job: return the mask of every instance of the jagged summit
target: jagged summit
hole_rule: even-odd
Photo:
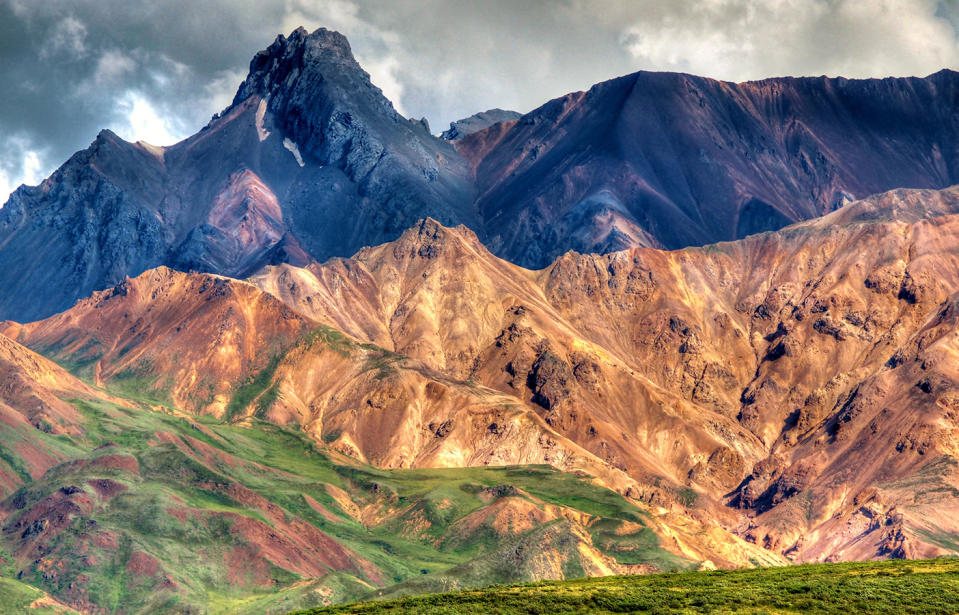
[[[429,217],[419,221],[409,229],[404,232],[394,243],[393,252],[396,257],[402,257],[434,259],[453,250],[462,251],[462,248],[479,249],[488,254],[475,233],[463,224],[452,228],[445,226],[435,219]]]
[[[81,298],[157,265],[243,277],[264,266],[286,262],[300,264],[353,254],[364,246],[393,240],[417,221],[431,215],[446,224],[464,223],[479,229],[467,165],[450,144],[431,135],[424,124],[403,119],[357,63],[344,36],[322,28],[311,33],[300,28],[256,54],[232,104],[195,135],[165,149],[126,142],[108,129],[100,132],[90,147],[76,154],[37,189],[21,189],[0,214],[0,265],[10,259],[19,264],[0,269],[0,281],[9,292],[0,292],[0,317],[27,321],[64,310]],[[41,256],[22,264],[23,251]]]
[[[266,98],[277,95],[286,98],[321,95],[325,98],[334,93],[358,101],[369,103],[392,119],[400,118],[392,104],[370,80],[369,76],[356,61],[346,37],[336,31],[320,28],[310,33],[300,26],[287,37],[280,34],[268,48],[257,53],[251,61],[248,76],[238,89],[233,102],[233,107],[254,95]]]
[[[436,149],[444,147],[417,123],[405,120],[355,60],[347,40],[341,33],[321,28],[311,33],[300,27],[288,37],[279,36],[270,47],[257,53],[251,62],[248,76],[237,92],[231,110],[255,97],[262,101],[262,108],[257,108],[258,128],[268,114],[270,122],[295,144],[303,154],[309,154],[322,164],[341,166],[353,181],[363,182],[368,179],[373,167],[383,158],[392,157],[408,171],[432,181],[439,179]],[[430,186],[423,186],[425,192],[429,192]]]

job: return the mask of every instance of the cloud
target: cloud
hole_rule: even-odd
[[[942,5],[930,0],[782,0],[705,0],[697,4],[646,2],[643,17],[624,30],[622,44],[639,63],[652,69],[685,71],[736,81],[780,75],[841,75],[849,77],[868,77],[926,75],[945,67],[959,65],[959,48],[954,27],[939,11]]]
[[[959,65],[959,0],[630,0],[484,0],[262,0],[253,4],[244,0],[155,0],[144,4],[121,0],[58,0],[54,2],[0,0],[0,135],[17,135],[21,145],[0,149],[0,202],[17,181],[37,182],[77,150],[87,146],[101,128],[111,128],[127,139],[165,144],[191,134],[230,103],[254,53],[301,24],[308,29],[324,26],[344,32],[361,64],[404,116],[427,117],[437,132],[453,120],[493,106],[528,111],[547,100],[635,70],[682,70],[735,81],[787,74],[842,74],[853,77],[924,74]]]
[[[87,50],[86,45],[87,28],[81,21],[72,16],[66,16],[53,27],[48,43],[40,51],[41,56],[45,57],[63,54],[77,58],[81,58],[86,55]]]
[[[136,67],[136,62],[131,58],[116,50],[108,50],[99,56],[93,76],[94,83],[98,86],[115,83],[134,71]]]
[[[129,141],[135,141],[142,140],[154,145],[170,145],[187,136],[182,127],[159,113],[144,95],[135,91],[128,91],[119,100],[117,106],[117,117],[118,123],[114,131],[121,137]]]
[[[3,140],[1,149],[9,155],[0,157],[0,195],[7,195],[13,191],[22,184],[34,185],[40,182],[47,173],[41,160],[43,153],[34,148],[29,139],[22,135],[13,135]]]

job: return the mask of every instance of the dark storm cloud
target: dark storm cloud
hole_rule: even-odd
[[[843,74],[855,77],[928,73],[959,64],[956,23],[959,18],[958,0],[667,0],[471,0],[269,0],[257,2],[234,0],[158,0],[137,4],[124,0],[0,0],[0,202],[19,181],[37,182],[76,150],[85,147],[101,128],[111,128],[125,138],[164,144],[191,134],[230,101],[253,53],[297,26],[335,28],[347,35],[359,60],[404,115],[428,118],[437,133],[450,121],[495,106],[527,111],[548,99],[608,78],[641,69],[688,71],[733,80],[788,74]]]

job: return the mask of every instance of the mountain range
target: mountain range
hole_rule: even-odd
[[[453,127],[445,139],[431,135],[427,123],[403,119],[355,61],[344,36],[322,29],[310,34],[300,28],[257,54],[232,103],[197,134],[169,148],[126,142],[107,130],[37,187],[19,188],[0,212],[0,318],[31,321],[64,310],[83,297],[159,265],[244,278],[268,264],[304,265],[392,240],[428,216],[447,226],[466,225],[498,256],[525,267],[542,268],[569,250],[605,253],[634,247],[681,248],[740,238],[825,214],[852,200],[895,188],[944,188],[959,182],[959,122],[956,115],[959,75],[945,70],[923,79],[850,80],[821,78],[781,79],[735,84],[680,74],[639,72],[552,101],[519,118],[496,109]]]
[[[437,138],[425,121],[406,120],[368,79],[337,32],[297,30],[256,54],[232,104],[195,135],[168,148],[124,141],[107,130],[38,186],[18,188],[0,213],[0,554],[0,573],[39,587],[60,602],[85,612],[276,612],[323,603],[515,581],[675,569],[959,555],[959,248],[959,73],[945,70],[922,79],[785,78],[735,84],[682,74],[637,72],[552,101],[525,115],[495,109],[461,120]]]

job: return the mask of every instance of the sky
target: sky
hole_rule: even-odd
[[[299,26],[334,28],[347,36],[358,60],[400,112],[409,117],[426,117],[437,134],[452,121],[494,107],[527,112],[550,99],[638,69],[680,71],[734,81],[789,75],[841,75],[852,78],[927,75],[943,68],[959,69],[959,0],[220,0],[0,0],[0,204],[20,183],[37,184],[76,151],[87,147],[103,127],[128,140],[167,146],[192,134],[230,103],[254,53]]]

